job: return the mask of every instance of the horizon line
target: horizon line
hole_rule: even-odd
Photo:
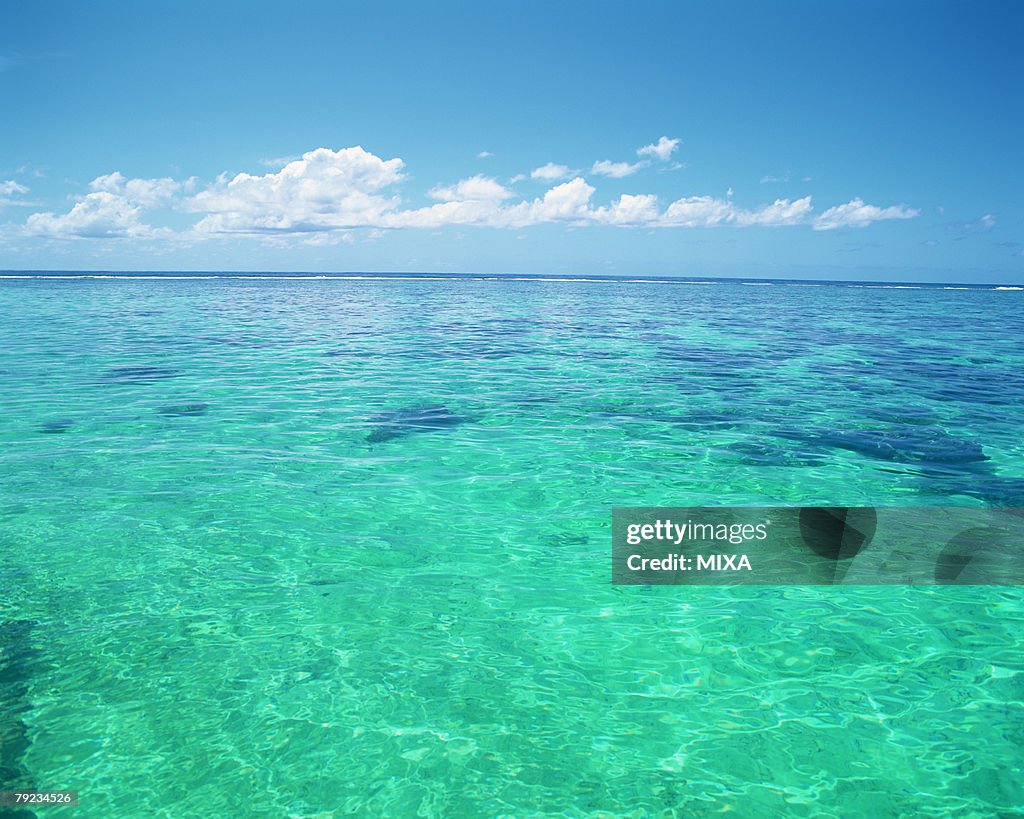
[[[422,271],[329,271],[217,270],[128,270],[106,269],[87,270],[77,269],[0,269],[0,279],[45,278],[198,278],[205,276],[212,278],[345,279],[399,279],[403,277],[414,279],[469,280],[499,280],[660,283],[685,282],[743,283],[748,282],[835,285],[950,287],[969,289],[1001,288],[1024,289],[1024,280],[1012,282],[979,282],[894,279],[836,279],[740,276],[702,276],[651,274],[647,275],[633,274],[528,273],[514,272],[499,273]]]

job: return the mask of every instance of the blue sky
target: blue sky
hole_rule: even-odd
[[[1024,279],[1021,59],[1024,8],[1016,3],[871,2],[707,3],[207,3],[6,3],[0,10],[0,269],[428,271],[793,277],[1018,282]]]

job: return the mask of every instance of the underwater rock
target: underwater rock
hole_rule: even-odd
[[[535,393],[526,393],[515,396],[508,400],[513,404],[519,407],[530,407],[538,404],[555,403],[560,400],[559,396],[551,393],[543,393],[537,392]]]
[[[737,410],[722,410],[707,409],[703,410],[694,410],[675,420],[675,423],[698,429],[732,429],[743,425],[749,415]]]
[[[625,358],[621,353],[607,350],[584,349],[580,350],[564,349],[556,353],[560,357],[587,360],[619,360]]]
[[[32,675],[31,668],[39,653],[30,643],[35,624],[32,620],[14,620],[0,623],[0,712],[6,717],[0,720],[0,781],[6,789],[29,786],[23,760],[30,743],[27,726],[18,716],[32,707],[28,701],[28,683]]]
[[[939,488],[946,494],[958,495],[960,494],[977,498],[994,507],[1024,507],[1024,478],[1009,477],[986,474],[972,474],[969,479],[964,477],[955,480],[937,481]]]
[[[659,353],[662,358],[683,362],[692,367],[709,371],[714,374],[734,374],[738,369],[761,368],[765,365],[767,356],[763,351],[740,348],[701,346],[693,346],[682,344],[661,346]]]
[[[403,408],[382,413],[370,419],[376,426],[364,439],[369,443],[378,443],[420,432],[428,432],[449,429],[471,422],[476,419],[454,413],[443,405],[426,405],[424,406]]]
[[[165,405],[157,409],[159,413],[167,417],[188,417],[206,415],[209,405],[205,403],[193,403],[191,404]]]
[[[973,441],[957,438],[939,429],[911,424],[902,424],[880,429],[830,430],[816,433],[790,429],[775,431],[777,436],[830,448],[846,450],[881,460],[903,463],[972,464],[989,460],[980,445]]]
[[[41,423],[38,427],[39,431],[45,434],[62,434],[68,431],[76,422],[70,419],[59,419]]]
[[[786,447],[759,440],[749,440],[732,443],[724,447],[725,451],[731,454],[738,463],[752,466],[765,467],[801,467],[818,466],[823,463],[822,457],[798,448]]]
[[[940,383],[928,392],[928,397],[935,401],[979,404],[997,406],[1011,406],[1017,403],[1020,390],[1005,384],[997,384],[989,386],[982,386],[971,384],[956,384]]]
[[[917,406],[878,406],[867,409],[866,414],[870,417],[887,423],[921,425],[933,425],[938,421],[938,417],[933,410]]]
[[[133,367],[119,367],[108,370],[104,376],[104,380],[122,383],[148,383],[177,377],[181,372],[176,369],[154,366],[135,366]]]
[[[633,419],[637,421],[678,426],[682,427],[690,431],[731,429],[743,426],[752,415],[739,410],[721,409],[698,409],[683,413],[665,412],[658,410],[653,411],[631,404],[620,406],[605,404],[594,410],[606,416]]]
[[[399,357],[411,360],[495,360],[508,358],[526,353],[525,348],[510,346],[503,347],[499,345],[474,343],[462,343],[458,344],[440,344],[427,347],[419,346],[395,353],[393,357]]]
[[[833,433],[823,439],[823,443],[885,460],[901,462],[925,462],[955,464],[978,462],[988,460],[981,446],[973,441],[961,440],[940,431],[905,427],[890,434],[865,431]]]
[[[541,541],[546,545],[559,548],[578,546],[583,546],[589,543],[589,536],[585,535],[567,533],[559,533],[545,536]]]

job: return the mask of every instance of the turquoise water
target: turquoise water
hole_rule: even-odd
[[[1016,291],[598,281],[139,279],[0,280],[0,645],[0,779],[6,787],[77,788],[80,807],[39,811],[46,816],[714,816],[1008,816],[1024,811],[1024,606],[1020,589],[987,587],[722,588],[610,586],[610,533],[612,505],[1024,505],[1024,293]]]

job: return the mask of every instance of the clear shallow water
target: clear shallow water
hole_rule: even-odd
[[[7,786],[78,788],[76,816],[587,815],[985,816],[1023,811],[1024,674],[1021,591],[1003,588],[615,588],[610,585],[610,506],[749,504],[1024,505],[1024,301],[1016,291],[599,282],[420,280],[25,280],[0,281],[0,645],[0,777]],[[439,429],[415,431],[402,411],[412,407]]]

